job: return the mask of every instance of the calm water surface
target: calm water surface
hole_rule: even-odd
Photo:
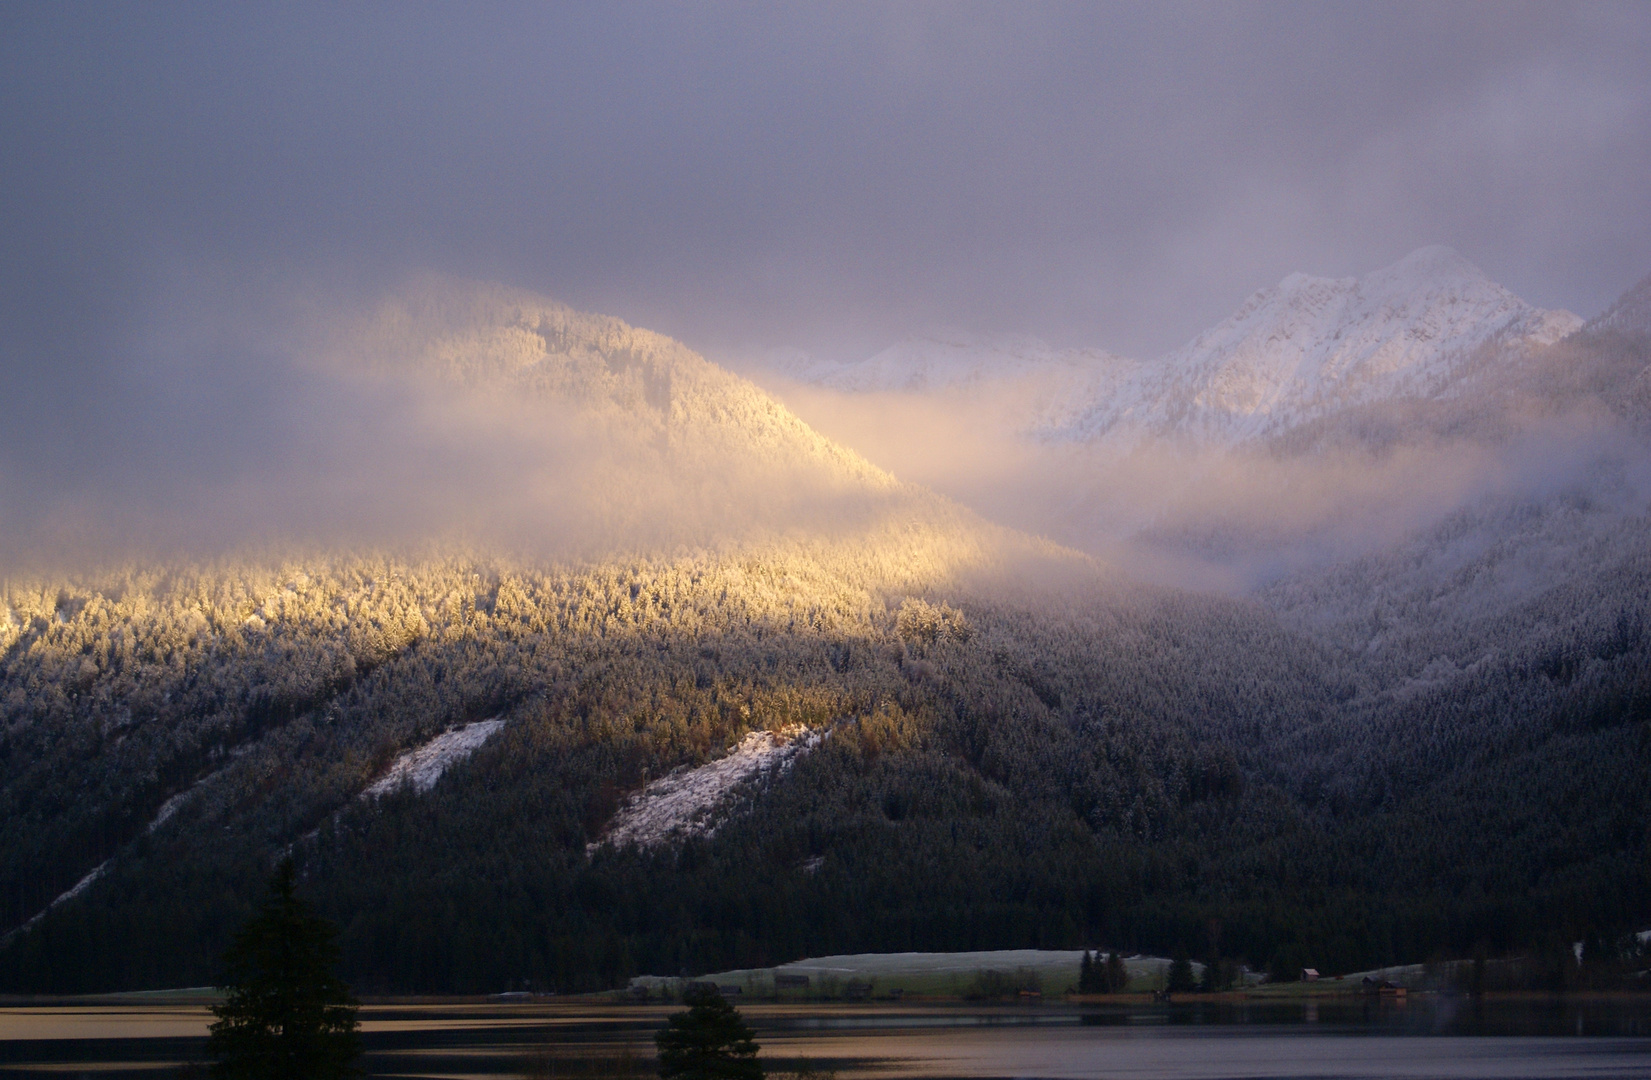
[[[882,1078],[1173,1078],[1179,1080],[1238,1078],[1651,1078],[1651,999],[1473,1001],[1421,998],[1404,1005],[1358,1001],[1206,1003],[1150,1006],[748,1005],[742,1009],[758,1031],[765,1063],[772,1072],[806,1063],[849,1080]],[[515,1004],[377,1004],[362,1009],[369,1076],[490,1080],[532,1074],[575,1080],[652,1075],[651,1037],[674,1007],[536,1003]],[[0,1008],[0,1077],[84,1077],[158,1080],[201,1058],[209,1016],[203,1006],[122,1004]]]

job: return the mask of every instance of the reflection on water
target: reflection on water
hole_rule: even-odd
[[[1279,1002],[1249,1000],[1196,1002],[1166,1006],[1096,1008],[1083,1011],[1076,1021],[1085,1025],[1262,1026],[1266,1027],[1311,1026],[1372,1034],[1482,1036],[1605,1036],[1638,1038],[1651,1037],[1651,1000],[1636,998],[1532,998],[1486,1000],[1424,997],[1408,1003],[1387,1000],[1350,998]]]
[[[1002,1006],[746,1005],[771,1071],[807,1063],[855,1080],[889,1077],[1207,1078],[1316,1077],[1562,1077],[1651,1076],[1651,998],[1472,1000],[1428,997],[1401,1003],[1371,999],[1276,1001],[1245,999],[1166,1004]],[[535,1073],[565,1080],[612,1078],[625,1049],[635,1053],[621,1070],[651,1076],[651,1038],[672,1008],[666,1005],[514,1004],[375,1004],[362,1010],[369,1075],[484,1080]],[[96,1076],[101,1080],[167,1077],[183,1062],[200,1060],[210,1016],[200,1006],[78,1006],[0,1009],[0,1077]]]

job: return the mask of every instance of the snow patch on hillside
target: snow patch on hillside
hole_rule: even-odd
[[[382,796],[396,790],[402,783],[409,783],[420,793],[430,790],[446,769],[469,756],[503,725],[503,719],[495,718],[474,723],[443,733],[430,741],[399,756],[384,776],[361,793],[362,798]],[[0,941],[1,945],[35,926],[53,909],[83,893],[106,873],[113,860],[106,860],[26,922],[10,931]],[[214,772],[167,799],[159,808],[145,831],[151,834],[161,828],[208,782],[220,774]],[[316,830],[307,835],[306,839],[316,835]],[[247,746],[236,750],[244,754]]]
[[[219,774],[213,773],[197,781],[189,787],[171,796],[159,807],[155,816],[146,828],[146,832],[152,834],[159,829],[179,811],[196,793],[201,787]]]
[[[505,723],[500,717],[469,724],[443,733],[425,744],[403,753],[394,761],[385,775],[362,792],[361,798],[380,797],[395,791],[404,783],[410,784],[415,792],[424,793],[431,789],[447,769],[468,757],[491,737]]]
[[[713,835],[716,829],[715,811],[729,793],[742,784],[765,775],[783,775],[799,757],[819,745],[824,735],[798,725],[777,732],[759,731],[749,733],[722,758],[694,769],[680,769],[647,785],[630,799],[616,816],[603,840],[587,845],[587,854],[606,844],[616,847],[654,847],[678,837]]]
[[[42,910],[25,922],[0,937],[0,946],[6,945],[17,936],[30,930],[37,924],[52,910],[81,894],[105,874],[113,859],[103,862],[88,873],[73,886],[55,899]]]

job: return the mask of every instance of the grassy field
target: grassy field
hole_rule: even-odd
[[[739,969],[701,976],[694,980],[644,975],[631,980],[631,992],[676,998],[688,981],[703,981],[738,990],[741,997],[807,1000],[821,998],[912,996],[1002,996],[1030,989],[1050,996],[1076,990],[1082,954],[1075,950],[1003,950],[971,952],[850,954],[807,959],[771,968]],[[1162,957],[1134,956],[1124,959],[1130,978],[1128,990],[1136,992],[1162,988],[1170,961]]]

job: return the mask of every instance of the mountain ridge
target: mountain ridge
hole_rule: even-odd
[[[1579,328],[1583,320],[1568,312],[1543,310],[1524,303],[1450,248],[1430,245],[1362,278],[1328,279],[1293,273],[1274,287],[1256,292],[1232,315],[1143,372],[1141,381],[1119,400],[1095,402],[1074,421],[1045,435],[1083,441],[1138,433],[1178,436],[1229,445],[1275,434],[1343,408],[1385,398],[1438,396],[1449,391],[1474,350],[1494,341],[1538,346],[1551,344]]]
[[[1023,384],[1029,404],[1020,422],[1025,434],[1041,441],[1107,445],[1124,451],[1149,438],[1170,438],[1201,445],[1231,447],[1276,437],[1300,425],[1389,398],[1437,399],[1457,392],[1484,372],[1476,360],[1483,349],[1531,351],[1554,343],[1583,327],[1583,320],[1568,311],[1537,308],[1489,279],[1478,267],[1448,247],[1433,244],[1360,278],[1322,278],[1298,272],[1252,294],[1230,316],[1155,361],[1130,360],[1100,349],[1054,349],[1039,340],[946,335],[909,339],[854,364],[832,365],[794,359],[773,369],[782,376],[849,393],[963,393],[1001,384]]]
[[[1648,274],[1627,290],[1603,312],[1587,321],[1581,329],[1592,334],[1609,332],[1636,334],[1651,334],[1651,274]]]

